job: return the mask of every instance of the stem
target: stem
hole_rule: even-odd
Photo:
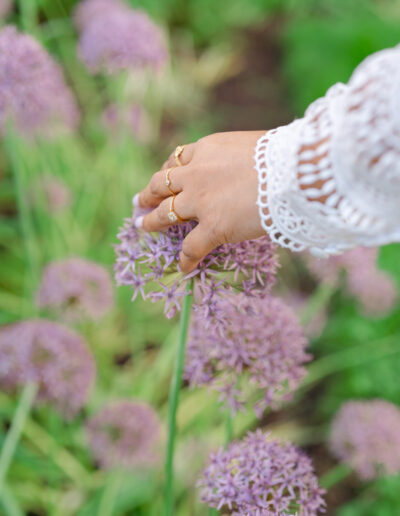
[[[321,486],[326,489],[329,489],[346,478],[351,473],[351,469],[348,465],[344,464],[339,464],[334,467],[323,475],[320,479],[319,482]]]
[[[39,273],[39,265],[38,252],[30,209],[26,200],[25,177],[25,170],[20,158],[23,154],[18,145],[18,140],[15,136],[12,128],[7,128],[5,141],[8,155],[13,172],[18,210],[20,223],[29,269],[29,286],[32,290]],[[29,295],[32,293],[29,290]]]
[[[0,500],[2,497],[3,487],[6,476],[17,446],[24,426],[29,413],[34,402],[37,390],[37,385],[30,383],[24,387],[18,404],[9,430],[6,436],[0,456]]]
[[[329,300],[332,296],[336,289],[334,286],[325,283],[321,283],[315,290],[309,299],[301,315],[300,319],[303,326],[305,326],[310,323],[313,319],[326,305]]]
[[[226,424],[225,443],[225,449],[227,448],[232,439],[233,435],[233,420],[232,413],[230,409],[228,409],[226,420]]]
[[[108,481],[105,486],[103,492],[100,502],[98,512],[98,516],[112,516],[115,501],[118,495],[121,481],[120,472],[116,472]]]
[[[164,516],[173,516],[174,512],[174,500],[173,487],[174,475],[173,462],[176,433],[176,417],[179,399],[179,393],[181,387],[185,353],[185,348],[188,330],[192,300],[192,293],[189,293],[192,289],[192,282],[189,282],[186,289],[188,294],[184,297],[180,323],[180,328],[179,341],[175,363],[174,371],[171,383],[169,399],[168,420],[168,440],[165,467],[165,473],[166,477],[165,484],[164,511]]]
[[[19,0],[18,5],[20,12],[20,16],[22,28],[25,32],[33,32],[36,26],[37,20],[37,9],[36,0],[28,0],[30,1],[23,0]]]
[[[7,516],[25,516],[7,485],[3,484],[2,499],[2,504],[4,509]]]

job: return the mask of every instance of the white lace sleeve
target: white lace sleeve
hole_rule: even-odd
[[[400,240],[400,46],[371,55],[357,67],[347,85],[339,83],[330,88],[325,97],[319,99],[309,106],[304,117],[290,124],[268,132],[258,140],[255,152],[255,165],[259,178],[258,206],[263,227],[275,242],[294,251],[308,249],[317,256],[337,254],[356,245],[375,246]]]

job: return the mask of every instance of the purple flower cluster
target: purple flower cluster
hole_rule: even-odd
[[[333,421],[330,439],[330,446],[332,451],[337,458],[354,469],[361,479],[368,480],[387,474],[397,474],[400,470],[400,408],[395,405],[384,400],[369,400],[367,401],[350,401],[343,404]]]
[[[76,10],[75,17],[76,26],[80,32],[79,51],[79,56],[91,73],[105,72],[112,74],[126,69],[133,70],[148,68],[156,71],[167,61],[167,51],[161,30],[149,17],[145,12],[132,9],[122,1],[116,0],[83,0]]]
[[[13,391],[23,385],[32,382],[38,384],[38,389],[37,401],[47,402],[53,405],[66,417],[71,417],[77,413],[86,401],[95,376],[95,367],[94,360],[81,337],[67,328],[51,321],[40,319],[33,319],[20,322],[0,328],[0,385],[4,390]]]
[[[160,424],[157,414],[149,405],[143,403],[124,400],[111,403],[90,418],[87,424],[87,429],[90,447],[95,458],[101,467],[106,469],[122,467],[129,469],[141,468],[151,466],[157,462],[157,449],[160,438]]]
[[[191,385],[209,385],[221,392],[221,399],[227,403],[232,410],[240,409],[245,397],[255,398],[257,392],[258,399],[254,407],[259,418],[266,407],[278,408],[281,402],[289,400],[306,373],[304,365],[311,357],[305,351],[307,343],[304,333],[296,317],[289,307],[280,299],[269,296],[265,298],[246,297],[242,293],[219,298],[216,305],[229,322],[222,333],[220,327],[211,320],[206,328],[203,315],[197,312],[193,314],[187,347],[185,377]],[[240,381],[245,381],[246,397],[240,388]]]
[[[348,290],[360,303],[365,313],[369,315],[380,315],[385,313],[392,309],[396,302],[398,297],[397,288],[394,279],[387,273],[379,269],[377,265],[378,249],[359,247],[337,256],[333,256],[322,260],[310,257],[307,261],[313,274],[321,281],[335,285],[339,283],[340,275],[342,271],[346,271],[347,286]]]
[[[13,4],[12,0],[0,0],[0,18],[2,18],[6,17],[11,10]]]
[[[145,113],[142,107],[137,104],[132,104],[125,106],[120,106],[113,104],[107,107],[103,112],[102,117],[102,121],[105,128],[112,134],[118,133],[119,128],[127,129],[136,139],[141,139],[142,127],[147,121]]]
[[[66,84],[61,69],[47,52],[40,45],[36,40],[29,35],[21,34],[12,26],[6,26],[0,30],[0,130],[4,130],[9,120],[13,123],[15,129],[26,135],[40,134],[50,136],[61,131],[76,129],[79,121],[79,114],[75,100],[70,90]]]
[[[115,267],[115,274],[118,285],[130,285],[133,289],[133,300],[138,294],[152,301],[164,300],[166,317],[172,317],[181,307],[181,302],[186,293],[185,288],[189,280],[195,279],[194,297],[206,318],[224,316],[217,302],[219,295],[230,290],[239,290],[250,296],[264,297],[274,282],[277,266],[276,246],[266,237],[239,243],[222,245],[205,257],[193,272],[186,276],[178,271],[177,265],[184,238],[196,224],[192,222],[173,226],[163,233],[147,233],[134,226],[135,215],[126,221],[118,236],[120,243],[116,248],[117,259]]]
[[[94,262],[81,258],[70,258],[50,263],[45,269],[36,297],[36,303],[39,308],[46,308],[59,313],[64,320],[73,321],[81,321],[86,318],[97,320],[103,317],[110,309],[113,303],[113,288],[111,278],[107,270],[102,266]]]
[[[201,500],[208,505],[233,515],[252,516],[280,516],[296,513],[300,516],[314,516],[324,511],[325,505],[323,498],[324,491],[320,488],[310,459],[292,444],[279,442],[268,438],[268,435],[258,430],[254,433],[250,433],[240,442],[232,442],[226,450],[222,449],[210,456],[210,461],[199,482]]]

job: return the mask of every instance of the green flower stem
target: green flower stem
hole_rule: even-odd
[[[234,431],[234,423],[231,410],[229,409],[228,409],[226,418],[225,439],[225,448],[227,448],[229,444],[232,440]]]
[[[25,516],[22,510],[19,506],[12,493],[9,489],[8,486],[3,484],[2,497],[1,499],[3,508],[7,516]]]
[[[34,402],[37,391],[37,385],[29,383],[25,386],[23,390],[19,401],[9,430],[7,433],[0,456],[0,500],[2,499],[4,483],[18,443],[29,413]]]
[[[321,283],[315,290],[309,299],[305,307],[300,316],[301,324],[305,326],[310,323],[317,314],[325,307],[329,300],[332,296],[336,289],[334,286],[325,283]]]
[[[176,417],[179,400],[179,394],[181,387],[185,353],[185,349],[188,331],[192,301],[192,293],[185,295],[183,302],[183,307],[181,312],[179,341],[176,358],[174,371],[171,383],[169,399],[168,420],[168,438],[165,468],[165,485],[164,516],[172,516],[175,514],[174,507],[174,496],[173,489],[174,473],[173,462],[176,434],[177,432]],[[188,292],[192,290],[193,286],[192,282],[189,282],[186,289]]]
[[[351,472],[351,468],[347,465],[343,464],[339,464],[334,467],[322,476],[320,477],[319,482],[321,486],[326,489],[330,489],[331,488],[343,480],[348,477]]]
[[[7,152],[13,172],[15,187],[17,204],[22,235],[24,240],[25,252],[28,261],[29,275],[29,283],[28,288],[33,289],[37,277],[39,273],[39,263],[38,252],[31,214],[26,197],[27,190],[25,187],[25,167],[21,159],[23,152],[19,145],[18,139],[15,135],[11,127],[6,130],[6,136],[5,140]],[[29,298],[31,294],[31,290],[29,290]]]
[[[119,493],[121,484],[121,473],[117,471],[109,477],[107,482],[105,485],[100,502],[98,512],[98,516],[112,516],[115,503]]]
[[[25,32],[29,32],[34,33],[37,23],[37,0],[18,0],[18,6],[21,14],[20,16],[22,28]]]

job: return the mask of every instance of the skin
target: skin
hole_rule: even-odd
[[[258,179],[254,166],[254,150],[257,140],[265,131],[242,131],[212,134],[185,146],[180,158],[182,165],[175,168],[170,172],[171,187],[176,196],[174,203],[174,210],[182,219],[195,220],[199,223],[185,238],[179,260],[180,269],[185,273],[191,272],[203,258],[216,247],[224,243],[234,243],[263,236],[265,233],[261,226],[257,204]],[[177,166],[173,152],[160,171],[155,173],[146,188],[136,196],[135,201],[141,208],[153,209],[150,213],[136,219],[136,225],[147,231],[162,231],[172,225],[168,217],[170,207],[171,193],[165,184],[167,168]]]

